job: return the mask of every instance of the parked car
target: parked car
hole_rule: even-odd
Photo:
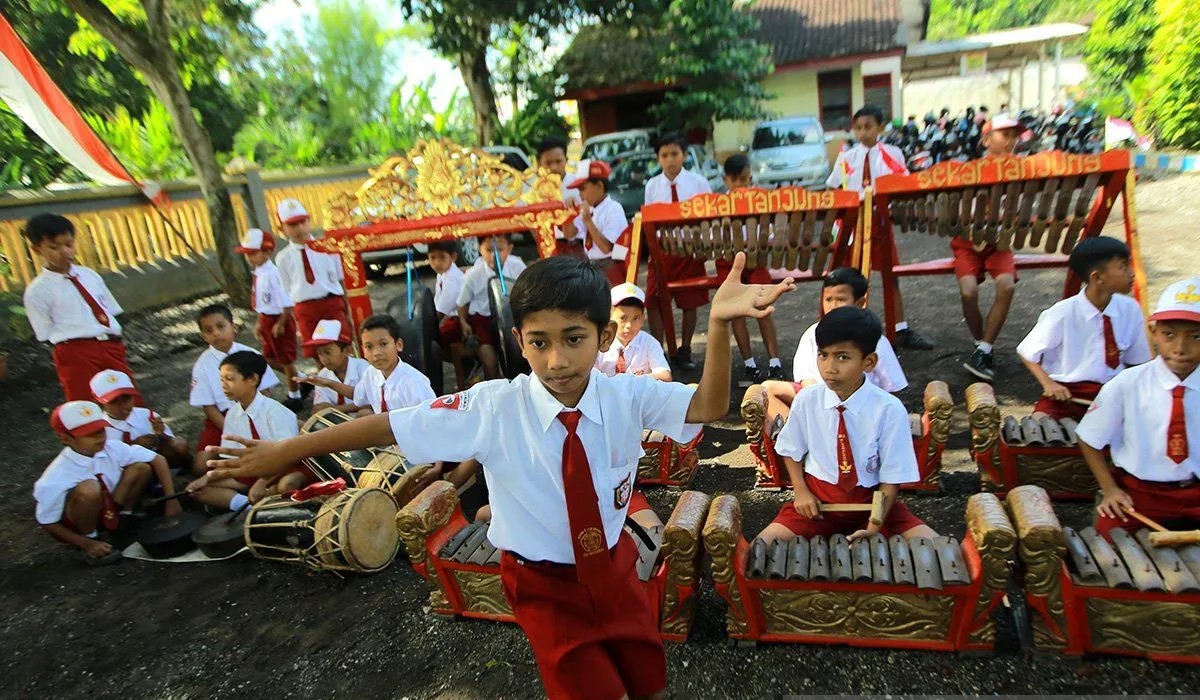
[[[638,151],[652,151],[657,133],[656,129],[634,129],[593,136],[584,142],[580,160],[600,160],[612,165],[617,155]]]
[[[609,195],[621,204],[628,219],[639,211],[644,202],[645,196],[644,192],[646,183],[653,177],[661,172],[656,153],[650,149],[636,152],[622,154],[616,157],[609,183]],[[684,160],[684,168],[708,179],[715,192],[723,189],[723,180],[720,169],[716,167],[715,159],[711,161],[710,176],[706,176],[697,160],[697,154],[703,154],[703,150],[694,146],[689,148]]]
[[[791,117],[782,119],[760,122],[755,128],[749,153],[755,185],[767,187],[785,184],[809,187],[823,187],[830,171],[830,165],[826,152],[826,140],[822,127],[816,117]]]
[[[520,149],[512,146],[498,145],[482,147],[484,151],[491,154],[500,156],[508,165],[520,171],[525,171],[532,167],[533,163],[533,159],[527,153]]]

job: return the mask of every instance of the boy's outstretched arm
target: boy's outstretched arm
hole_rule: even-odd
[[[795,282],[790,278],[775,285],[747,285],[740,282],[745,263],[745,253],[737,253],[729,274],[714,296],[710,309],[705,362],[698,388],[691,401],[686,417],[687,423],[707,423],[724,417],[728,411],[731,380],[729,322],[737,318],[747,317],[762,318],[774,311],[773,303],[783,294],[795,289]]]
[[[246,439],[235,436],[227,436],[246,447],[211,447],[207,449],[212,458],[207,465],[214,470],[208,474],[211,481],[232,477],[273,477],[281,475],[302,459],[332,453],[390,445],[395,442],[388,412],[361,418],[317,431],[275,442]]]

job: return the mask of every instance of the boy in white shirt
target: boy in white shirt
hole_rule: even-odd
[[[1102,386],[1126,367],[1148,362],[1151,358],[1141,306],[1127,295],[1132,289],[1134,278],[1130,263],[1130,252],[1125,243],[1111,237],[1099,236],[1081,240],[1070,254],[1069,267],[1087,286],[1076,295],[1058,302],[1041,314],[1035,326],[1016,349],[1022,361],[1042,387],[1043,393],[1034,407],[1034,414],[1081,420],[1086,410],[1085,402],[1093,401]]]
[[[430,243],[427,258],[431,268],[437,273],[434,290],[434,306],[439,322],[439,333],[438,340],[443,352],[443,357],[452,363],[455,371],[456,385],[462,387],[466,385],[468,373],[463,366],[463,359],[475,355],[465,347],[458,311],[458,298],[462,289],[465,274],[457,265],[459,245],[455,240]]]
[[[594,160],[580,165],[585,166],[566,187],[571,190],[578,190],[580,201],[580,215],[575,219],[573,237],[567,241],[581,241],[586,258],[602,270],[613,284],[619,283],[624,275],[624,265],[615,264],[625,259],[627,247],[619,241],[628,224],[623,207],[607,194],[611,173],[611,167],[602,161]],[[564,236],[573,235],[569,227]]]
[[[645,322],[645,293],[632,283],[623,283],[611,289],[612,321],[616,326],[614,340],[607,350],[600,353],[596,362],[596,368],[609,377],[619,374],[648,375],[663,381],[672,381],[670,368],[660,343],[642,329]]]
[[[197,445],[193,468],[193,474],[202,475],[205,471],[205,447],[220,444],[225,414],[234,403],[224,395],[221,381],[220,364],[230,353],[254,349],[234,341],[237,331],[231,310],[222,303],[205,307],[198,312],[197,320],[202,338],[209,347],[199,355],[193,367],[189,403],[202,409],[205,419]],[[279,384],[278,379],[273,372],[267,371],[262,376],[260,391],[265,391]]]
[[[278,204],[277,213],[284,234],[290,243],[276,255],[275,259],[285,288],[294,304],[294,314],[302,342],[311,339],[316,324],[325,319],[337,320],[350,329],[350,311],[343,287],[344,271],[338,255],[310,250],[306,244],[312,240],[309,213],[297,199],[284,199]],[[304,356],[315,358],[315,348],[305,348]]]
[[[189,464],[191,455],[186,441],[175,436],[159,415],[148,408],[135,405],[135,401],[140,395],[129,376],[116,370],[105,370],[92,377],[90,388],[95,400],[102,408],[108,427],[107,436],[109,440],[142,446],[163,456],[172,468],[184,468]]]
[[[684,168],[687,145],[687,139],[680,133],[668,133],[659,140],[656,147],[657,158],[662,171],[647,182],[644,191],[644,204],[683,202],[695,196],[710,193],[711,187],[706,179]],[[660,285],[657,269],[652,264],[647,271],[647,306],[649,310],[650,333],[660,340],[663,336],[663,322],[658,302],[660,291],[665,293],[665,285],[672,281],[706,276],[705,264],[693,256],[666,255],[663,260],[666,278]],[[680,346],[672,360],[679,369],[693,372],[698,368],[691,356],[691,345],[698,317],[697,309],[708,303],[708,289],[698,288],[671,292],[673,303],[682,311]]]
[[[330,406],[345,411],[356,410],[353,400],[356,386],[370,367],[367,361],[352,355],[352,343],[341,323],[336,320],[322,320],[314,330],[313,337],[304,345],[315,348],[322,367],[316,375],[300,377],[299,381],[313,385],[313,413]]]
[[[99,406],[89,401],[71,401],[58,406],[51,415],[51,427],[65,446],[34,485],[33,494],[36,501],[36,518],[40,527],[57,540],[80,548],[84,554],[84,561],[92,565],[113,564],[121,559],[121,551],[101,539],[98,530],[113,531],[119,527],[122,509],[132,506],[156,476],[167,495],[174,494],[174,490],[166,460],[148,449],[107,439],[107,423]],[[172,500],[164,504],[167,516],[180,513],[179,501]]]
[[[1081,450],[1099,485],[1102,497],[1098,507],[1096,530],[1106,536],[1115,527],[1133,531],[1144,526],[1126,514],[1133,510],[1174,530],[1191,530],[1200,526],[1200,371],[1200,276],[1193,276],[1169,285],[1161,295],[1149,323],[1158,358],[1144,364],[1126,369],[1102,387],[1077,429]],[[1115,470],[1110,470],[1102,450],[1109,446]]]
[[[877,360],[875,352],[884,329],[871,311],[846,305],[828,312],[817,325],[816,334],[822,383],[805,388],[797,394],[775,448],[784,459],[795,491],[793,502],[783,506],[772,523],[758,535],[768,543],[781,539],[845,534],[853,541],[879,533],[886,536],[933,537],[937,534],[896,499],[899,485],[919,480],[907,413],[900,401],[865,379]],[[863,512],[821,512],[822,503],[870,503],[877,489],[884,495],[884,520],[867,519]]]
[[[479,343],[477,356],[484,370],[485,379],[494,379],[500,376],[499,359],[496,348],[498,340],[491,315],[489,291],[490,280],[496,276],[497,255],[506,280],[516,280],[525,268],[525,264],[519,257],[511,255],[512,245],[510,235],[487,237],[480,241],[480,257],[464,276],[457,301],[458,324],[464,344],[473,336]]]
[[[365,358],[370,364],[356,385],[354,393],[354,403],[360,408],[359,415],[377,414],[412,406],[435,397],[429,378],[400,358],[400,353],[403,349],[400,325],[389,315],[376,315],[364,320],[360,330],[360,340]]]
[[[562,188],[562,201],[569,206],[578,207],[580,203],[578,192],[567,188],[568,180],[567,169],[568,161],[566,140],[554,137],[548,137],[541,140],[536,151],[537,166],[560,177]],[[583,240],[576,236],[569,241],[565,239],[562,229],[555,227],[556,255],[568,255],[586,260],[586,254],[583,248]],[[573,222],[567,225],[574,236],[576,229]]]
[[[275,249],[275,238],[259,229],[250,228],[234,252],[244,255],[252,270],[252,308],[259,314],[254,336],[260,341],[263,355],[272,369],[283,373],[287,384],[287,399],[283,403],[295,412],[301,409],[301,395],[295,379],[296,375],[295,363],[297,358],[296,324],[292,313],[293,304],[283,284],[279,270],[268,255]]]

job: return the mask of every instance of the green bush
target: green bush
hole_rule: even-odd
[[[1190,0],[1160,0],[1158,4],[1159,24],[1150,46],[1148,73],[1150,97],[1146,105],[1147,116],[1151,122],[1159,144],[1182,148],[1200,148],[1200,27],[1200,4]]]
[[[33,338],[33,333],[21,297],[11,292],[0,292],[0,347],[15,340],[24,341]],[[11,271],[11,266],[9,262],[4,256],[0,254],[0,276],[7,276]]]

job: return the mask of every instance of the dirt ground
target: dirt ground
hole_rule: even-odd
[[[7,542],[0,560],[0,596],[8,602],[1,616],[0,696],[31,698],[371,697],[448,698],[538,697],[542,689],[527,645],[515,625],[434,619],[425,608],[429,586],[401,559],[380,575],[341,579],[246,557],[201,566],[128,562],[102,569],[86,569],[35,527],[31,486],[59,449],[47,426],[47,414],[61,398],[46,349],[26,347],[14,350],[8,384],[0,390],[0,453],[13,457],[0,463],[0,476],[11,485],[0,494],[0,540]],[[848,693],[950,694],[1183,693],[1200,686],[1200,668],[1116,658],[1074,659],[1021,655],[1009,630],[994,658],[969,658],[953,654],[792,645],[729,646],[724,635],[724,605],[706,583],[690,641],[668,647],[669,697],[740,697]],[[913,510],[941,532],[962,536],[966,498],[979,487],[968,453],[963,390],[972,380],[959,366],[970,344],[951,277],[908,278],[903,283],[911,324],[938,341],[936,350],[899,352],[911,387],[902,397],[911,410],[918,410],[924,385],[933,378],[947,381],[960,404],[946,457],[946,494],[907,498]],[[200,301],[126,320],[137,380],[177,432],[194,441],[199,429],[200,413],[187,405],[190,368],[200,344],[192,319]],[[1168,282],[1200,268],[1195,224],[1200,203],[1190,192],[1200,180],[1179,177],[1141,184],[1136,199],[1152,300]],[[732,409],[729,418],[706,431],[702,465],[692,488],[714,493],[734,493],[742,500],[747,534],[764,527],[786,496],[753,491],[754,472],[739,418]],[[997,346],[997,393],[1007,408],[1026,411],[1036,397],[1036,385],[1016,360],[1014,348],[1040,312],[1061,295],[1062,270],[1023,273],[1012,314]],[[786,368],[802,331],[815,320],[817,288],[808,284],[779,304],[778,319]],[[944,257],[944,242],[915,235],[900,241],[904,261]],[[403,279],[393,277],[371,287],[378,310],[403,288]],[[660,489],[647,495],[665,519],[678,493]],[[1060,518],[1076,526],[1087,521],[1086,507],[1059,506]],[[1117,235],[1121,219],[1118,207],[1109,229]],[[733,390],[731,409],[740,401],[740,390]]]

